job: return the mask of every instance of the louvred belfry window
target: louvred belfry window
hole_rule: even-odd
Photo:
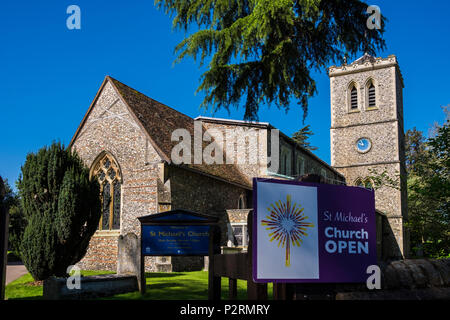
[[[352,110],[358,109],[358,95],[357,88],[353,85],[350,92],[350,106]]]
[[[368,87],[368,107],[371,108],[375,108],[376,106],[376,96],[375,87],[372,82],[371,82]]]
[[[116,230],[120,229],[121,189],[121,174],[120,169],[113,157],[108,154],[104,154],[96,163],[93,171],[92,176],[97,178],[100,185],[101,201],[102,205],[101,208],[102,212],[99,224],[99,230]]]

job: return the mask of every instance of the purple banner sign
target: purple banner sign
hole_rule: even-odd
[[[323,184],[318,184],[259,178],[254,178],[253,183],[254,200],[253,253],[253,277],[255,282],[272,282],[349,283],[366,282],[368,275],[366,271],[368,266],[376,264],[376,229],[374,192],[363,188]]]

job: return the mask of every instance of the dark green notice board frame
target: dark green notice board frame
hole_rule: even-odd
[[[209,256],[209,268],[211,272],[212,264],[212,255],[220,253],[220,229],[218,223],[218,218],[208,215],[198,213],[182,209],[178,209],[161,213],[149,215],[137,218],[141,225],[141,247],[140,252],[141,260],[140,267],[141,271],[140,282],[141,293],[144,294],[146,289],[145,278],[145,256]],[[210,272],[209,287],[214,286],[215,283],[221,280],[213,277],[213,273]],[[211,295],[214,290],[209,290],[210,294],[210,299],[215,299]]]

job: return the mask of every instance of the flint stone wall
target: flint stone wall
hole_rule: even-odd
[[[85,270],[99,270],[116,271],[117,267],[118,249],[118,239],[119,233],[115,232],[101,232],[103,233],[97,232],[97,234],[92,237],[87,251],[84,257],[77,265],[80,269]]]
[[[407,218],[405,169],[404,164],[403,99],[402,95],[403,83],[401,74],[395,55],[384,59],[376,58],[373,63],[369,61],[361,64],[354,64],[329,68],[331,97],[331,164],[345,176],[348,185],[355,185],[358,178],[363,178],[372,175],[368,169],[375,169],[379,174],[387,169],[387,174],[394,179],[401,173],[399,190],[388,187],[383,187],[375,191],[376,203],[376,208],[387,215],[397,246],[389,255],[397,258],[408,257],[408,237],[403,227],[403,219]],[[367,104],[367,81],[373,81],[376,92],[376,108],[370,108]],[[349,104],[349,88],[352,83],[356,85],[358,92],[358,110],[351,110]],[[358,139],[363,137],[371,140],[372,144],[371,149],[365,153],[357,152],[356,145]]]
[[[142,130],[137,124],[125,105],[108,80],[94,103],[92,109],[72,146],[78,153],[87,167],[91,168],[100,155],[104,152],[110,153],[120,166],[122,176],[121,193],[121,213],[120,230],[105,231],[101,230],[97,231],[91,239],[88,250],[84,258],[78,263],[79,267],[85,270],[103,270],[116,271],[118,266],[118,236],[134,232],[139,238],[140,228],[138,217],[158,212],[158,187],[157,183],[161,168],[159,164],[161,159]],[[154,257],[145,257],[146,271],[157,271]]]

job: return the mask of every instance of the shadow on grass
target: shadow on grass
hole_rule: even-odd
[[[32,296],[22,297],[12,298],[8,298],[8,300],[20,301],[24,300],[22,301],[31,300],[44,300],[42,295],[40,296]]]
[[[145,275],[146,278],[164,278],[175,277],[184,276],[187,274],[178,272],[170,273],[166,273],[150,272],[146,272]]]
[[[207,272],[188,272],[186,273],[150,273],[146,274],[146,292],[144,296],[138,292],[134,292],[101,298],[107,300],[208,300],[208,276]],[[247,299],[246,281],[238,280],[237,300]],[[228,279],[222,277],[222,282],[221,293],[222,299],[228,299]]]
[[[206,300],[208,297],[208,272],[202,271],[194,272],[158,273],[146,273],[146,295],[141,295],[138,291],[115,295],[108,297],[98,298],[101,300]],[[40,285],[31,286],[33,279],[29,273],[13,282],[6,287],[6,298],[13,300],[42,300],[43,287]],[[246,299],[247,295],[246,286],[246,281],[242,280],[238,280],[237,285],[238,285],[237,300]],[[228,299],[228,278],[222,278],[222,299]],[[102,271],[82,271],[82,275],[92,275],[114,273]]]

